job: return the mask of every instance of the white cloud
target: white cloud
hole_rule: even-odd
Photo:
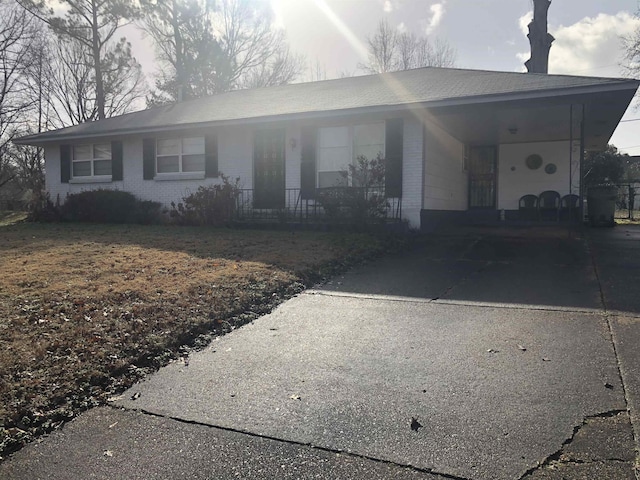
[[[594,17],[586,17],[576,23],[568,26],[550,27],[550,32],[556,39],[551,48],[549,64],[549,72],[556,74],[571,74],[593,76],[620,76],[622,72],[619,65],[623,60],[624,51],[622,46],[621,37],[633,33],[635,29],[640,28],[640,20],[627,12],[620,12],[614,15],[606,14],[599,14]],[[530,57],[530,52],[524,52],[516,55],[523,62]],[[520,21],[521,29],[523,24],[521,17]]]
[[[396,10],[400,10],[400,4],[402,0],[379,0],[379,3],[381,3],[383,8],[384,13],[390,13]]]
[[[518,21],[519,27],[523,34],[526,35],[529,33],[528,30],[528,26],[531,21],[532,21],[533,17],[533,11],[531,10],[519,18]]]
[[[446,11],[445,7],[446,3],[446,0],[442,0],[441,2],[431,5],[430,10],[431,14],[426,29],[426,34],[431,34],[440,24],[443,18]]]

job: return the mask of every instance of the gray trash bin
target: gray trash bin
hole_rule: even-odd
[[[612,227],[616,224],[614,218],[615,214],[616,202],[618,190],[616,186],[597,186],[588,188],[587,198],[590,226],[601,226]]]

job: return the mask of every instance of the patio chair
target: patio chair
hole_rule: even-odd
[[[569,194],[562,197],[560,207],[560,219],[564,221],[576,222],[579,221],[579,196],[575,194]]]
[[[555,191],[543,191],[538,198],[538,204],[539,218],[542,220],[546,218],[554,219],[555,221],[559,221],[560,209],[560,202],[561,198],[559,193]]]
[[[524,220],[538,220],[538,197],[532,194],[528,194],[521,197],[519,201],[519,219]]]

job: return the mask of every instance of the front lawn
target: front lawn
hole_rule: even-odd
[[[53,430],[85,409],[105,402],[147,373],[178,357],[188,355],[188,346],[202,346],[215,335],[223,334],[271,310],[274,306],[329,273],[367,257],[381,253],[390,246],[389,240],[364,234],[238,230],[156,226],[119,226],[24,223],[0,227],[0,455],[6,455],[42,433]]]

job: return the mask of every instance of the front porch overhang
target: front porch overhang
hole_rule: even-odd
[[[631,101],[635,93],[635,89],[595,92],[577,95],[561,95],[545,98],[525,99],[466,105],[436,107],[428,110],[430,118],[456,138],[469,146],[562,141],[580,138],[580,122],[584,121],[584,149],[589,150],[604,150]]]

